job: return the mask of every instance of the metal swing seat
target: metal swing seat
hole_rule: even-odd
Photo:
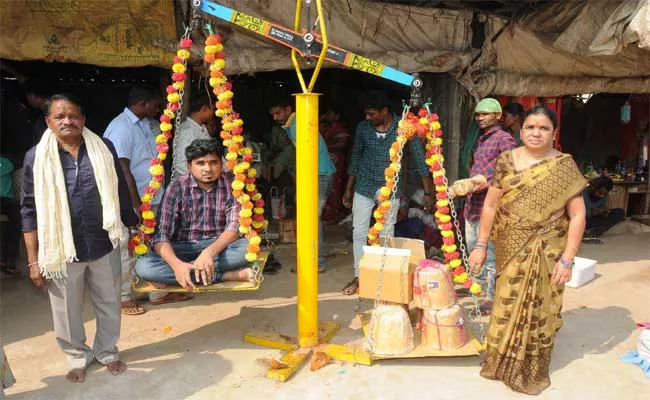
[[[173,292],[174,293],[202,293],[225,292],[250,291],[255,291],[260,288],[264,279],[263,274],[266,263],[272,251],[261,251],[258,256],[258,260],[250,265],[255,270],[256,274],[255,283],[244,281],[228,281],[215,283],[207,286],[197,286],[196,289],[188,288],[184,288],[180,286],[167,286],[163,289],[156,288],[153,283],[143,280],[136,275],[132,279],[131,283],[133,290],[137,293]]]

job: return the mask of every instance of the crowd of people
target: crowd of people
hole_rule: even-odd
[[[116,375],[126,371],[117,348],[122,314],[133,315],[144,313],[130,285],[134,273],[164,290],[169,284],[190,288],[222,281],[248,281],[255,278],[245,259],[246,241],[239,235],[239,203],[234,200],[220,142],[215,136],[216,119],[210,96],[198,95],[190,99],[189,114],[174,137],[170,178],[151,203],[158,220],[149,253],[136,259],[126,244],[138,225],[141,200],[151,179],[149,161],[156,156],[157,115],[161,107],[161,97],[155,90],[134,86],[123,111],[112,120],[101,137],[86,128],[83,104],[72,95],[52,95],[43,104],[45,131],[24,158],[20,217],[27,253],[28,274],[36,286],[49,292],[56,338],[71,367],[66,377],[72,382],[83,382],[87,366],[96,360]],[[558,127],[554,112],[540,105],[526,111],[517,103],[502,107],[498,101],[489,97],[479,102],[473,111],[480,130],[468,171],[474,185],[464,200],[463,227],[469,255],[469,269],[484,289],[480,310],[491,315],[487,343],[487,358],[480,375],[502,381],[515,390],[535,395],[550,385],[548,371],[554,335],[561,326],[562,286],[571,278],[571,270],[586,224],[596,236],[621,218],[617,213],[606,212],[603,200],[612,183],[605,180],[592,181],[588,188],[572,157],[552,148]],[[359,292],[359,265],[386,168],[390,164],[389,150],[397,135],[399,116],[391,111],[391,100],[384,92],[369,92],[364,103],[365,118],[351,135],[335,107],[325,106],[320,119],[318,145],[319,273],[327,270],[323,249],[322,221],[338,221],[349,209],[352,217],[352,243],[354,263],[352,278],[341,291],[348,296]],[[423,142],[414,138],[406,146],[422,184],[409,199],[406,186],[397,185],[397,196],[403,200],[391,205],[383,233],[422,239],[432,248],[441,244],[434,219],[435,199]],[[278,186],[294,197],[296,182],[296,122],[290,98],[277,98],[269,108],[275,125],[268,136],[259,162],[269,171],[260,180],[260,192],[267,195],[269,186]],[[85,289],[90,295],[97,318],[97,331],[92,349],[86,343],[82,314]],[[191,299],[184,293],[157,293],[148,299],[153,305]],[[17,243],[3,243],[2,269],[8,272],[17,255]],[[2,210],[18,209],[18,200],[1,186]],[[11,160],[0,159],[0,172],[13,169]]]

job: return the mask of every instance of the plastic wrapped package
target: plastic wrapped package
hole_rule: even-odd
[[[453,283],[451,277],[444,264],[433,260],[422,260],[419,266],[415,269],[413,281],[413,297],[414,305],[418,308],[426,310],[439,310],[447,308],[457,303],[457,299]]]
[[[394,303],[384,302],[380,302],[373,311],[375,319],[374,327],[370,326],[373,343],[372,354],[388,356],[401,355],[411,352],[415,347],[413,330],[408,313],[403,305]]]
[[[419,327],[421,331],[421,346],[436,350],[452,350],[464,346],[467,342],[467,335],[465,331],[462,309],[457,303],[451,307],[440,310],[422,310]]]

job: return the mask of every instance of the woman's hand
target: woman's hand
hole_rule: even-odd
[[[487,254],[487,248],[475,248],[471,253],[468,260],[469,266],[469,272],[474,275],[478,275],[480,272],[484,262],[485,262]]]
[[[571,279],[572,273],[572,269],[565,267],[562,263],[558,261],[555,266],[553,272],[551,279],[551,284],[556,285],[554,286],[559,286],[563,285]]]

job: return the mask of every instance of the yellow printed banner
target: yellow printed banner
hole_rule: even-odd
[[[112,67],[158,66],[168,68],[173,60],[176,37],[173,0],[13,0],[0,2],[0,57],[15,60],[41,60],[63,62],[73,62]]]

